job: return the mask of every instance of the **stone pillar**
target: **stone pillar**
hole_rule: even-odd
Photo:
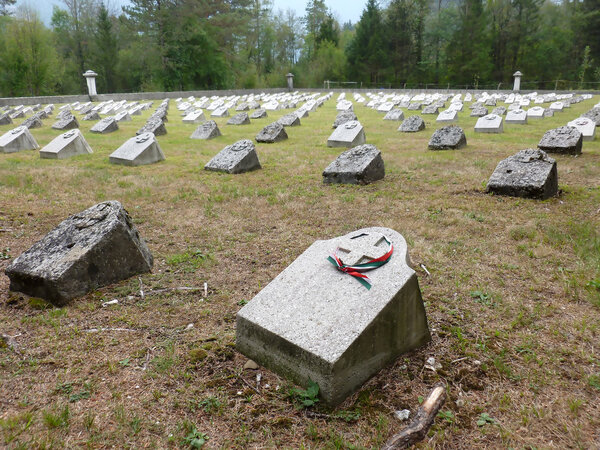
[[[86,78],[89,96],[96,96],[97,94],[95,80],[98,74],[91,70],[88,70],[82,75]]]
[[[294,74],[290,73],[289,72],[286,76],[287,78],[287,82],[288,90],[291,91],[293,90],[293,82]]]
[[[513,91],[519,91],[520,89],[521,78],[523,74],[519,71],[518,71],[513,74],[514,78],[514,82]]]

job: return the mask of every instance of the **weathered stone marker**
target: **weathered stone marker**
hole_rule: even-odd
[[[40,157],[46,159],[63,159],[82,154],[89,154],[93,153],[91,148],[81,133],[77,128],[58,136],[40,150]]]
[[[235,174],[256,170],[261,168],[255,147],[252,141],[246,139],[237,142],[231,145],[227,146],[222,150],[205,165],[204,170],[224,172]]]
[[[526,124],[527,122],[527,113],[525,110],[519,109],[515,109],[507,112],[507,114],[505,120],[506,123],[515,124]]]
[[[256,136],[255,139],[257,142],[268,143],[273,143],[281,141],[288,139],[288,136],[283,126],[278,122],[274,122],[264,127]]]
[[[130,166],[149,165],[166,159],[155,137],[152,133],[145,133],[132,138],[127,141],[109,156],[109,163],[118,164]]]
[[[111,133],[119,130],[117,120],[113,117],[106,117],[95,124],[90,130],[91,133],[106,134]]]
[[[595,138],[596,127],[596,123],[592,119],[585,117],[580,117],[570,122],[569,121],[567,125],[575,128],[579,130],[582,134],[584,141],[593,141]]]
[[[384,178],[385,173],[384,162],[381,156],[381,152],[373,145],[366,144],[355,147],[344,152],[333,161],[323,172],[323,183],[367,184]]]
[[[547,131],[539,142],[538,147],[539,148],[549,153],[573,154],[574,155],[582,153],[582,143],[583,137],[580,131],[573,127],[567,126],[557,128]]]
[[[33,136],[25,126],[19,126],[7,132],[0,137],[0,152],[5,153],[12,153],[27,150],[34,150],[40,147]]]
[[[236,114],[230,118],[227,122],[227,125],[244,125],[249,124],[251,123],[248,114],[245,112],[241,112],[237,114]]]
[[[150,117],[147,121],[136,133],[136,135],[140,135],[148,133],[152,133],[156,136],[164,135],[168,133],[164,124],[164,121],[156,117]]]
[[[556,195],[558,191],[558,178],[556,161],[548,156],[544,151],[537,149],[526,149],[499,162],[487,184],[487,191],[495,194],[520,197],[545,199]]]
[[[67,130],[77,128],[79,128],[79,124],[76,118],[69,112],[65,110],[64,112],[67,113],[60,119],[52,125],[53,129],[63,130]]]
[[[434,150],[459,149],[467,145],[466,137],[462,128],[455,125],[451,125],[439,129],[435,131],[430,140],[428,145],[429,149]]]
[[[257,109],[251,113],[249,117],[251,119],[258,119],[265,118],[269,115],[267,115],[267,111],[263,109]]]
[[[398,129],[398,131],[403,132],[417,132],[425,129],[425,123],[423,119],[418,115],[414,115],[409,117],[404,120]]]
[[[222,135],[216,122],[212,120],[199,125],[189,138],[196,139],[200,139],[207,140],[215,138]]]
[[[410,267],[406,241],[400,234],[391,229],[375,227],[362,229],[344,236],[324,241],[316,241],[237,313],[236,345],[241,352],[258,363],[302,385],[311,380],[319,385],[321,395],[326,402],[333,405],[340,403],[383,367],[404,353],[427,343],[430,339],[426,315],[416,274]],[[345,264],[358,264],[387,252],[390,247],[386,239],[393,244],[393,253],[387,264],[366,273],[371,281],[371,290],[367,289],[352,276],[338,270],[326,258],[339,247],[339,256]]]
[[[287,114],[278,119],[278,122],[285,127],[289,127],[300,126],[301,124],[300,118],[294,113],[290,113],[292,114]]]
[[[392,109],[384,116],[383,120],[398,121],[404,120],[404,113],[402,109]],[[355,118],[351,120],[356,120],[356,118]]]
[[[441,123],[454,123],[458,121],[458,111],[450,109],[447,109],[440,112],[436,119],[436,122]]]
[[[10,290],[22,292],[29,295],[43,298],[59,306],[96,288],[123,280],[136,274],[150,271],[153,264],[153,257],[140,236],[126,210],[115,200],[101,203],[68,218],[29,249],[14,260],[6,269],[6,273],[10,279]]]
[[[475,125],[474,130],[475,132],[488,133],[503,133],[503,120],[501,116],[494,114],[489,114],[478,119]]]
[[[363,126],[356,119],[345,123],[337,127],[332,133],[328,139],[327,144],[328,147],[346,147],[348,148],[357,146],[366,143],[366,137]]]
[[[332,128],[336,128],[345,123],[354,120],[358,120],[356,114],[352,111],[342,111],[337,114],[337,115],[335,120],[332,126]]]

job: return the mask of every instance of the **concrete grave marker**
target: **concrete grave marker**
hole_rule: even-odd
[[[456,123],[458,120],[458,113],[456,110],[446,109],[438,114],[438,116],[436,120],[436,122],[441,123]]]
[[[222,150],[205,165],[204,170],[226,172],[232,174],[237,174],[254,170],[260,169],[261,167],[256,151],[255,147],[252,141],[245,139],[237,142],[231,145],[227,146]]]
[[[248,114],[245,112],[241,112],[237,114],[236,114],[230,118],[227,122],[227,125],[244,125],[249,124],[251,123]]]
[[[282,141],[288,139],[288,136],[283,126],[278,122],[274,122],[264,127],[255,137],[257,142],[268,143],[273,143]]]
[[[425,123],[423,119],[418,115],[414,115],[409,117],[404,120],[398,129],[398,131],[403,132],[417,132],[425,129]]]
[[[40,158],[47,159],[65,159],[75,155],[88,154],[94,153],[91,148],[81,133],[79,129],[73,129],[56,137],[48,144],[40,150]]]
[[[384,117],[383,120],[395,121],[399,121],[404,120],[404,114],[403,110],[399,109],[393,109],[387,113]],[[357,120],[355,119],[357,118],[353,119],[351,120]]]
[[[499,106],[493,109],[491,114],[496,114],[494,115],[502,116],[506,115],[507,111],[507,108],[503,106]]]
[[[130,166],[149,165],[166,159],[158,143],[154,134],[147,132],[132,138],[127,141],[109,156],[109,162],[115,164]]]
[[[91,133],[106,134],[111,133],[119,130],[117,122],[114,117],[106,117],[95,124],[90,130]]]
[[[126,110],[121,112],[120,112],[115,115],[114,118],[116,121],[117,122],[125,122],[132,121],[132,119],[130,115],[128,110]]]
[[[32,134],[30,133],[28,128],[24,126],[19,126],[7,132],[0,137],[0,152],[5,153],[12,153],[27,150],[35,150],[39,148],[39,146]]]
[[[188,114],[182,119],[183,123],[190,124],[199,124],[205,122],[205,117],[204,113],[201,109],[199,110],[195,110],[192,112]]]
[[[327,144],[328,147],[346,147],[350,148],[366,143],[366,136],[362,125],[356,120],[349,121],[337,127],[333,132],[328,139]]]
[[[13,122],[13,120],[11,118],[9,113],[3,113],[0,117],[0,125],[5,125],[14,123]]]
[[[153,258],[126,211],[118,201],[110,201],[101,203],[68,218],[29,249],[14,260],[6,269],[6,273],[10,279],[10,290],[21,292],[31,296],[43,298],[58,306],[62,306],[72,299],[81,296],[94,289],[129,278],[133,275],[150,271],[153,264]]]
[[[569,126],[563,126],[546,132],[537,147],[549,153],[574,154],[573,155],[581,154],[583,137],[581,132],[576,128]]]
[[[488,133],[503,133],[503,121],[501,116],[493,114],[490,114],[485,116],[478,119],[475,125],[474,130],[475,132]]]
[[[236,345],[240,352],[262,365],[305,386],[310,379],[319,385],[321,395],[327,404],[336,405],[358,389],[364,382],[400,355],[430,341],[426,315],[416,275],[410,267],[406,240],[392,229],[378,227],[361,229],[347,235],[324,241],[316,241],[237,313]],[[387,263],[367,273],[372,285],[371,289],[367,289],[353,277],[336,269],[326,257],[340,247],[345,254],[339,256],[346,264],[388,252],[393,243],[393,253]]]
[[[375,146],[366,144],[355,147],[344,152],[335,159],[323,172],[323,182],[327,184],[331,183],[354,184],[367,184],[384,178],[385,173],[384,164],[381,153]]]
[[[229,117],[230,115],[228,110],[226,106],[223,106],[216,109],[211,113],[211,117]]]
[[[527,118],[530,119],[543,119],[544,117],[545,108],[539,106],[535,106],[527,110]]]
[[[76,118],[68,112],[65,115],[52,125],[52,129],[63,130],[67,130],[76,128],[80,128],[78,122]]]
[[[295,114],[293,113],[291,114],[287,114],[278,119],[278,122],[285,127],[289,127],[300,126],[301,124],[300,118]]]
[[[157,118],[149,118],[145,125],[136,132],[136,135],[146,134],[147,133],[151,133],[157,136],[163,135],[167,134],[167,131],[163,121]]]
[[[449,125],[435,131],[430,140],[428,145],[429,149],[434,150],[459,149],[467,145],[466,137],[462,128],[455,125]]]
[[[212,120],[199,125],[189,138],[196,139],[200,139],[207,140],[215,138],[221,136],[221,133],[216,122]]]
[[[595,106],[595,107],[591,109],[582,115],[582,117],[586,117],[591,119],[595,122],[597,126],[600,126],[600,106]]]
[[[265,118],[269,115],[267,115],[267,111],[263,109],[256,109],[256,110],[252,112],[249,116],[250,119],[258,119]]]
[[[435,104],[433,104],[426,106],[421,112],[421,114],[426,115],[430,115],[439,114],[439,106]]]
[[[482,106],[481,107],[477,107],[473,108],[471,112],[470,117],[482,117],[489,114],[489,113],[488,109]]]
[[[419,102],[413,102],[408,105],[407,110],[412,111],[414,111],[421,110],[422,106],[423,105]]]
[[[334,122],[332,128],[336,128],[345,123],[350,121],[357,120],[357,118],[356,114],[352,111],[342,111],[338,113]]]
[[[520,197],[544,199],[554,196],[558,193],[558,178],[556,161],[548,156],[544,151],[537,149],[526,149],[499,162],[487,184],[487,191],[495,194]]]
[[[82,120],[87,121],[97,120],[101,120],[101,118],[97,111],[93,111],[84,116]]]
[[[514,110],[509,110],[507,113],[505,120],[506,123],[515,124],[526,124],[527,122],[527,112],[524,110],[520,109],[516,109]]]
[[[568,126],[574,127],[580,131],[583,137],[583,141],[593,141],[595,138],[596,126],[595,122],[591,119],[586,117],[581,117],[572,121],[568,122]]]
[[[24,121],[23,121],[21,125],[24,126],[29,129],[42,128],[43,124],[40,117],[36,114],[29,118]]]

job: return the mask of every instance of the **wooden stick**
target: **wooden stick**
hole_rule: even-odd
[[[446,396],[445,392],[446,386],[442,383],[437,383],[434,387],[425,401],[419,408],[415,417],[408,427],[404,429],[399,433],[391,437],[382,448],[382,450],[388,450],[405,449],[424,439],[429,429],[432,425],[437,414],[444,402]]]

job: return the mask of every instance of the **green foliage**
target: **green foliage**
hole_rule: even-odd
[[[298,402],[302,408],[308,408],[313,406],[319,401],[318,397],[319,389],[319,385],[311,380],[309,380],[307,389],[295,388],[291,389],[289,394],[291,398]]]
[[[486,413],[481,413],[480,417],[479,418],[476,423],[477,423],[477,425],[481,427],[487,424],[494,424],[495,420]]]
[[[205,445],[209,438],[207,434],[198,431],[196,426],[191,423],[186,421],[184,425],[187,433],[183,439],[182,442],[183,445],[189,448],[196,449],[200,449]]]

